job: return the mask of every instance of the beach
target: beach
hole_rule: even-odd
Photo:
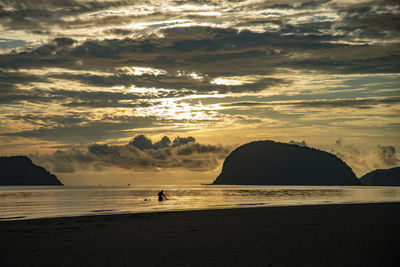
[[[0,222],[0,254],[1,266],[174,266],[400,266],[399,242],[400,238],[400,203],[387,203],[383,204],[356,204],[253,208],[151,213],[139,213],[40,219]]]

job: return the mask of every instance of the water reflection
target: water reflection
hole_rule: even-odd
[[[0,220],[8,220],[32,218],[120,213],[133,212],[144,212],[222,208],[301,205],[318,204],[353,203],[394,202],[400,202],[400,187],[344,187],[280,186],[166,186],[160,187],[156,186],[116,187],[66,187],[0,187]],[[164,190],[169,197],[168,201],[161,202],[157,201],[157,193],[160,189]]]
[[[258,189],[248,190],[224,190],[224,194],[228,196],[235,195],[254,197],[267,197],[271,198],[280,197],[302,197],[306,198],[313,197],[322,197],[326,196],[330,197],[335,196],[342,196],[345,194],[345,190],[331,189],[287,189],[277,188],[279,189],[262,190]]]

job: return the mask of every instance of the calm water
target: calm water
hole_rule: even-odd
[[[400,187],[376,187],[302,186],[135,186],[117,187],[95,186],[91,187],[75,186],[53,187],[49,186],[35,187],[30,186],[26,187],[0,187],[0,220],[12,220],[51,217],[123,213],[208,209],[235,208],[241,207],[307,205],[312,204],[361,203],[394,202],[400,202]],[[157,202],[157,192],[162,189],[169,197],[169,201]]]

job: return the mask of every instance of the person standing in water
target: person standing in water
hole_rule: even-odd
[[[159,192],[158,195],[158,201],[164,201],[162,200],[166,199],[166,197],[163,191],[163,190]]]

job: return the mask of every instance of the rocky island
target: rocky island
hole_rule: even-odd
[[[49,172],[44,168],[36,165],[32,162],[30,158],[25,156],[12,156],[8,157],[6,156],[0,158],[0,186],[5,186],[42,185],[63,185],[58,179],[57,177]]]
[[[400,167],[394,167],[396,168],[384,169],[378,169],[366,174],[360,178],[360,180],[364,185],[375,186],[400,186]]]
[[[271,141],[256,141],[241,146],[237,148],[227,156],[223,164],[222,171],[213,184],[238,185],[362,185],[349,166],[333,154],[308,147]]]

